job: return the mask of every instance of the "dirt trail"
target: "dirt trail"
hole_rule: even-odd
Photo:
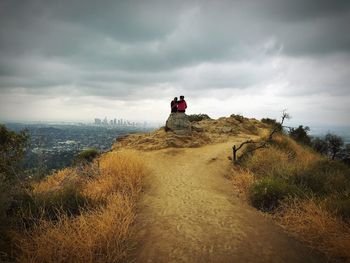
[[[285,234],[272,220],[245,204],[235,196],[229,181],[223,176],[228,172],[230,163],[227,157],[231,154],[230,150],[233,142],[211,145],[199,148],[168,149],[144,153],[145,158],[151,169],[151,174],[147,179],[145,192],[141,201],[140,212],[136,225],[136,236],[138,243],[135,254],[136,262],[192,262],[316,262],[321,262],[319,257],[296,241]]]

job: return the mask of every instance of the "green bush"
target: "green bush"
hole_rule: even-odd
[[[38,220],[43,219],[52,220],[56,220],[61,212],[69,216],[79,215],[83,209],[87,207],[90,203],[88,199],[87,199],[81,194],[80,189],[73,185],[65,185],[61,189],[53,191],[34,194],[27,192],[18,192],[13,201],[10,210],[11,216],[21,218],[23,225],[29,227]]]
[[[283,132],[283,128],[281,124],[282,123],[277,122],[276,119],[264,118],[263,119],[262,117],[261,122],[266,124],[270,126],[271,126],[272,129],[276,128],[276,129],[278,133],[282,133]]]
[[[247,119],[241,115],[240,115],[233,114],[229,116],[232,118],[233,118],[241,123],[245,121],[243,120]]]
[[[191,114],[193,115],[188,115],[188,118],[190,122],[195,122],[205,120],[210,120],[211,118],[206,114]]]
[[[54,220],[57,219],[57,213],[62,212],[68,215],[72,216],[80,214],[81,210],[82,209],[88,206],[89,202],[81,193],[77,186],[73,185],[67,185],[62,188],[56,191],[42,193],[34,195],[34,201],[36,206],[34,209],[35,214],[41,217]],[[33,208],[30,212],[33,213]]]
[[[325,159],[315,163],[307,169],[298,173],[294,176],[290,178],[294,184],[304,187],[311,190],[315,195],[323,195],[335,193],[342,193],[349,189],[350,189],[350,178],[345,175],[350,173],[349,169],[343,164],[339,162]]]
[[[311,139],[309,135],[308,134],[310,130],[311,129],[307,126],[303,127],[303,125],[301,125],[297,128],[291,128],[289,132],[289,136],[299,143],[306,145],[311,145]]]
[[[296,188],[287,184],[287,183],[282,180],[275,178],[265,178],[256,182],[252,185],[250,189],[249,198],[253,206],[260,210],[268,212],[273,210],[277,208],[280,202],[284,199],[289,196],[295,195],[297,192]]]
[[[92,162],[95,158],[99,156],[100,152],[97,149],[93,148],[89,148],[81,152],[76,156],[74,160],[74,164],[78,165],[79,164],[83,164]]]

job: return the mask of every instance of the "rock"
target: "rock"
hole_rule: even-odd
[[[191,124],[186,114],[184,113],[177,112],[175,113],[171,113],[167,120],[166,125],[166,129],[173,131],[175,134],[182,135],[187,135],[191,134],[192,129],[191,128]]]
[[[222,130],[223,133],[228,133],[232,132],[233,129],[230,127],[223,127]]]
[[[198,126],[192,125],[192,130],[198,132],[202,132],[205,130],[203,128]]]

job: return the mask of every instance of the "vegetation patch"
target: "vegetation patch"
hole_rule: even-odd
[[[281,179],[273,178],[265,178],[258,181],[253,184],[250,189],[250,201],[253,206],[263,211],[268,212],[272,211],[278,207],[281,201],[290,196],[294,195],[296,191],[293,187],[289,185]]]
[[[275,219],[288,231],[312,246],[332,257],[346,261],[350,260],[349,248],[350,232],[350,176],[350,167],[338,160],[333,160],[334,154],[323,156],[315,152],[311,147],[311,142],[301,139],[304,133],[299,131],[304,127],[294,130],[294,138],[281,134],[276,134],[264,148],[250,152],[249,144],[245,149],[250,154],[245,154],[238,162],[241,168],[236,170],[232,178],[235,187],[247,193],[248,200],[253,206],[262,211],[272,213]],[[244,171],[250,175],[249,180],[242,180],[242,173],[236,171]],[[245,179],[249,178],[245,175]]]
[[[190,114],[192,115],[188,115],[188,118],[190,122],[196,122],[204,120],[211,120],[211,118],[206,114]]]

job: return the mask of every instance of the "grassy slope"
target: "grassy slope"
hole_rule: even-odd
[[[119,262],[126,258],[129,249],[130,227],[134,220],[135,214],[135,202],[141,189],[143,177],[147,170],[141,160],[131,151],[123,152],[112,152],[104,155],[92,164],[82,169],[69,168],[58,172],[40,183],[34,186],[34,197],[39,197],[42,210],[39,217],[35,214],[34,224],[23,233],[18,233],[16,241],[19,251],[18,262]],[[71,201],[75,198],[86,202],[77,204],[77,209],[69,210],[72,206]],[[45,206],[43,200],[49,202]],[[63,189],[75,189],[69,191]]]
[[[81,169],[70,168],[60,171],[34,186],[31,209],[24,207],[23,216],[26,227],[24,233],[17,233],[15,240],[19,251],[18,262],[116,262],[124,260],[129,250],[130,227],[135,217],[135,202],[142,186],[142,178],[148,172],[144,164],[133,151],[117,151],[102,156],[91,165]],[[349,199],[349,169],[336,162],[330,162],[306,148],[283,136],[276,136],[273,146],[258,151],[242,161],[240,168],[236,167],[232,180],[237,189],[257,208],[273,213],[275,219],[291,233],[301,239],[331,256],[346,260],[350,260]],[[210,143],[215,143],[245,134],[257,134],[258,130],[267,128],[258,121],[234,117],[202,122],[195,124],[203,129],[203,134],[196,133],[192,138],[181,138],[164,133],[160,130],[150,134],[130,136],[118,144],[117,148],[135,148],[145,150],[151,150],[171,147],[176,142],[174,147],[196,147]]]
[[[277,221],[289,232],[333,258],[344,260],[350,260],[350,228],[349,224],[350,210],[350,185],[349,168],[337,162],[330,161],[320,156],[308,148],[298,144],[287,136],[276,136],[273,143],[270,147],[256,151],[253,155],[243,158],[240,168],[236,167],[232,179],[234,185],[251,204],[261,210],[272,213]]]

